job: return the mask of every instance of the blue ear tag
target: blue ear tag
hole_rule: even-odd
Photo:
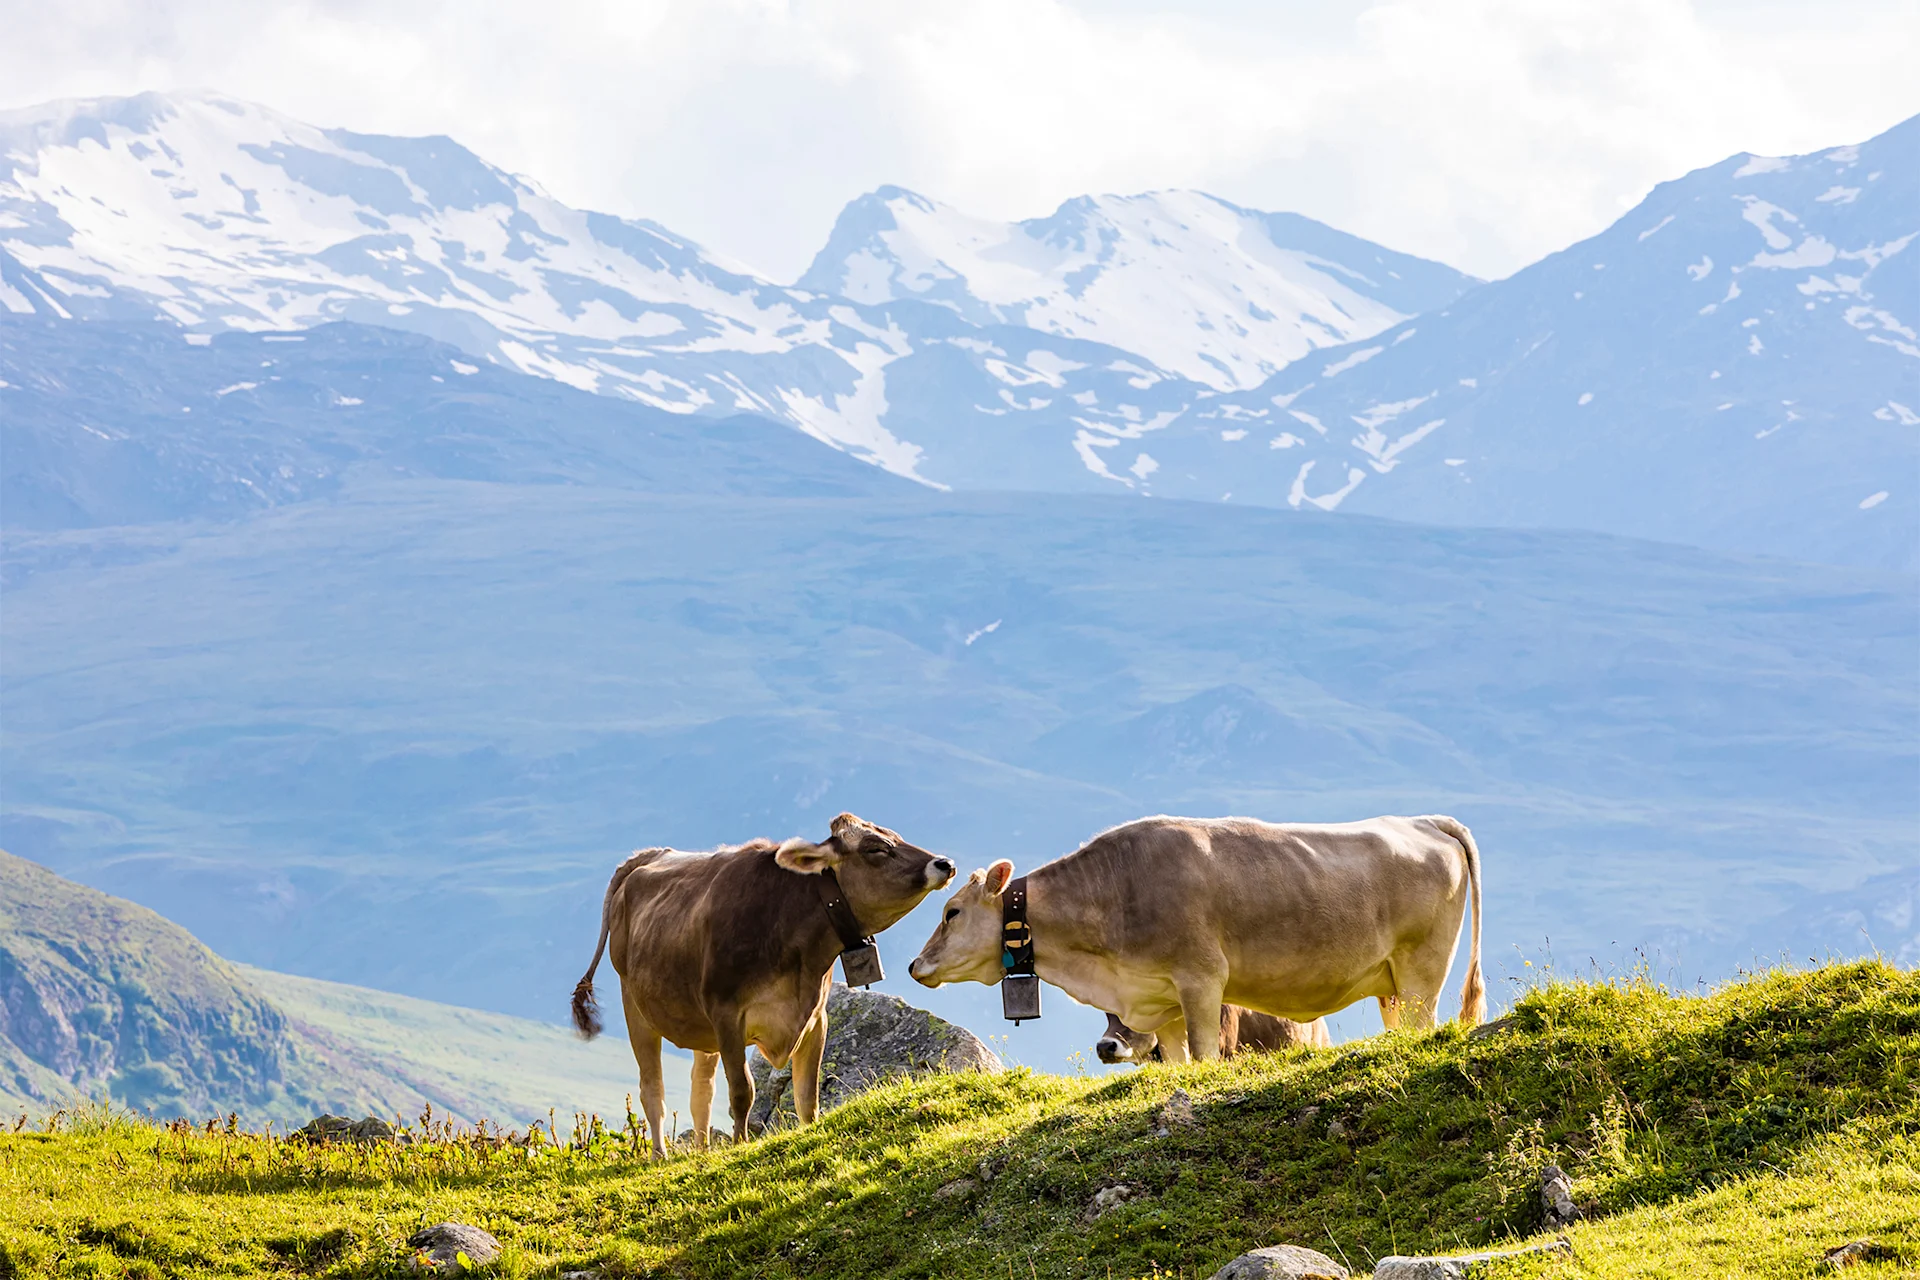
[[[1015,965],[1015,960],[1010,950],[1003,950],[1002,962],[1004,969],[1012,969]]]

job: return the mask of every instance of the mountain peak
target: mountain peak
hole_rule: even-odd
[[[1174,189],[1127,195],[1081,195],[1065,201],[1050,215],[1011,223],[975,217],[900,188],[888,186],[849,204],[799,286],[872,304],[915,298],[945,306],[976,325],[1012,324],[1137,351],[1162,368],[1224,391],[1254,385],[1313,348],[1365,337],[1422,310],[1444,304],[1477,282],[1443,265],[1402,255],[1295,215],[1252,212],[1202,191]]]

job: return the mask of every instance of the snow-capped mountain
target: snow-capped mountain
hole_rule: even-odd
[[[868,303],[923,297],[980,324],[1013,324],[1132,350],[1168,371],[1224,391],[1252,387],[1311,350],[1370,336],[1407,317],[1446,305],[1478,281],[1440,263],[1400,254],[1298,215],[1247,210],[1196,190],[1075,198],[1049,216],[1010,224],[975,218],[899,187],[884,187],[849,204],[799,286]]]
[[[1803,559],[1910,567],[1920,561],[1920,132],[1919,117],[1862,144],[1787,159],[1739,155],[1661,186],[1605,232],[1442,308],[1361,341],[1305,357],[1255,390],[1203,400],[1165,428],[1127,441],[1110,453],[1110,468],[1160,495],[1314,507],[1446,524],[1574,527]]]
[[[1142,419],[1138,391],[1159,385],[1158,400],[1185,404],[1195,392],[1132,353],[1092,346],[1008,349],[952,312],[915,301],[876,308],[778,286],[731,267],[660,225],[571,209],[444,138],[396,138],[314,128],[255,105],[200,92],[60,103],[0,115],[0,308],[78,318],[167,319],[196,331],[292,329],[340,319],[419,331],[507,367],[686,414],[754,413],[783,421],[901,475],[948,486],[988,479],[954,460],[973,456],[975,429],[1018,409],[1065,434],[1053,468],[1086,487],[1098,483],[1067,443],[1085,422],[1113,421],[1122,434]],[[1018,457],[990,468],[993,477],[1023,473]],[[915,404],[913,386],[938,393],[937,404]],[[948,459],[944,470],[925,466],[930,451]],[[929,437],[924,447],[895,427]],[[1066,394],[1036,398],[1034,386]]]

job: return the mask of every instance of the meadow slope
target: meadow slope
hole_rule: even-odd
[[[1920,1257],[1920,974],[1871,961],[1748,978],[1701,997],[1679,997],[1646,982],[1550,983],[1526,994],[1491,1032],[1396,1033],[1338,1048],[1093,1078],[1014,1072],[905,1079],[860,1098],[811,1127],[652,1164],[632,1132],[579,1129],[575,1146],[440,1142],[372,1152],[316,1151],[223,1131],[165,1130],[95,1117],[71,1131],[0,1136],[0,1276],[379,1275],[405,1268],[404,1238],[419,1225],[452,1218],[484,1225],[506,1244],[500,1273],[527,1277],[589,1266],[611,1276],[1083,1277],[1205,1276],[1247,1248],[1286,1241],[1317,1247],[1365,1271],[1381,1255],[1524,1239],[1537,1230],[1537,1170],[1548,1159],[1567,1167],[1588,1219],[1570,1229],[1574,1259],[1520,1263],[1515,1270],[1566,1276],[1807,1276],[1828,1247],[1870,1237],[1892,1253],[1852,1274],[1894,1275]],[[1195,1100],[1195,1121],[1162,1126],[1159,1111],[1177,1087]],[[1124,1183],[1132,1192],[1103,1215],[1088,1212],[1097,1192]]]

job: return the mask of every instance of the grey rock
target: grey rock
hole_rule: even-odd
[[[974,1034],[888,994],[851,989],[835,982],[828,999],[828,1033],[822,1069],[820,1109],[825,1111],[893,1077],[932,1071],[1002,1071],[1002,1061]],[[748,1128],[756,1131],[770,1124],[777,1113],[791,1114],[791,1067],[776,1070],[756,1049],[749,1063],[756,1091]]]
[[[602,1272],[595,1270],[572,1270],[560,1272],[559,1280],[602,1280]]]
[[[1145,1189],[1135,1184],[1117,1183],[1100,1189],[1093,1197],[1083,1215],[1085,1221],[1091,1222],[1123,1204],[1146,1197]]]
[[[1373,1280],[1464,1280],[1475,1266],[1498,1260],[1540,1253],[1557,1252],[1571,1252],[1571,1244],[1565,1239],[1518,1249],[1447,1256],[1392,1256],[1381,1259],[1374,1265]]]
[[[1540,1196],[1544,1223],[1550,1229],[1564,1228],[1580,1218],[1580,1211],[1571,1200],[1571,1179],[1558,1165],[1548,1165],[1542,1170]]]
[[[1339,1140],[1346,1137],[1350,1131],[1342,1118],[1336,1117],[1328,1123],[1327,1136],[1331,1139]]]
[[[345,1116],[324,1113],[289,1135],[289,1139],[317,1144],[340,1143],[354,1143],[365,1145],[394,1142],[398,1135],[392,1123],[378,1117],[368,1116],[357,1122]]]
[[[1518,1025],[1517,1016],[1510,1014],[1493,1021],[1476,1026],[1468,1032],[1468,1040],[1481,1040],[1516,1029]]]
[[[502,1249],[497,1239],[483,1229],[466,1224],[448,1221],[424,1228],[410,1237],[406,1244],[417,1252],[411,1265],[414,1272],[425,1274],[457,1275],[468,1269],[459,1261],[462,1254],[474,1268],[486,1266],[499,1258]]]
[[[1854,1240],[1830,1250],[1823,1256],[1821,1269],[1827,1271],[1837,1271],[1865,1262],[1894,1260],[1897,1256],[1896,1251],[1884,1245],[1869,1240]]]
[[[1349,1274],[1345,1267],[1315,1250],[1291,1245],[1277,1245],[1251,1251],[1231,1261],[1212,1276],[1210,1280],[1346,1280]]]
[[[969,1198],[980,1189],[980,1183],[972,1178],[962,1177],[942,1185],[933,1192],[933,1197],[938,1200],[961,1199]]]
[[[1199,1123],[1192,1098],[1183,1089],[1176,1089],[1165,1104],[1160,1108],[1158,1113],[1161,1129],[1166,1130],[1176,1126],[1190,1126]]]

